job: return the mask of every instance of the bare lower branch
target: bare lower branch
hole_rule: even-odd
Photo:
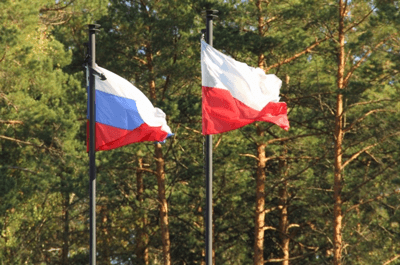
[[[278,17],[274,16],[275,17],[272,17],[266,20],[265,23],[266,24],[268,24],[272,22],[273,21],[277,20]]]
[[[198,134],[201,134],[201,132],[199,131],[186,126],[181,126],[184,127],[186,129]]]
[[[347,109],[349,109],[356,106],[365,105],[377,103],[388,101],[392,101],[392,99],[386,98],[385,99],[375,100],[368,101],[364,102],[358,102],[347,106]]]
[[[297,228],[302,227],[298,224],[290,224],[290,226],[289,224],[287,228],[289,229],[293,228]]]
[[[305,189],[315,190],[329,192],[334,192],[334,190],[333,189],[329,189],[317,188],[307,188]]]
[[[111,167],[107,169],[125,170],[134,170],[138,172],[140,172],[140,171],[152,173],[152,174],[157,175],[157,172],[154,171],[148,168],[141,167],[143,168],[137,167],[120,167],[122,168],[116,167]]]
[[[7,124],[23,124],[23,123],[22,121],[14,120],[0,120],[0,123]]]
[[[291,57],[287,58],[282,61],[272,65],[266,68],[265,71],[266,73],[270,70],[277,67],[281,66],[281,65],[289,63],[294,60],[307,53],[311,52],[313,48],[314,48],[322,43],[327,40],[331,38],[330,36],[326,36],[325,38],[318,40],[317,40],[312,44],[308,47],[306,48],[302,51],[296,54]]]
[[[346,166],[360,155],[370,149],[374,147],[380,143],[378,142],[377,142],[373,144],[365,147],[352,155],[351,156],[347,161],[343,163],[342,168],[341,166],[340,170],[343,170]]]
[[[140,0],[141,3],[143,7],[143,10],[147,13],[148,17],[151,17],[149,10],[150,10],[150,6],[149,8],[146,3],[142,0]]]
[[[6,166],[6,168],[10,169],[14,169],[23,171],[35,174],[37,174],[39,173],[32,170],[26,168],[22,168],[14,166]]]
[[[303,256],[305,255],[301,255],[287,259],[278,258],[274,259],[269,259],[264,261],[264,263],[276,262],[280,262],[289,260],[293,260],[301,258],[305,257]]]
[[[269,230],[277,230],[277,228],[270,226],[264,226],[263,229],[264,231]]]
[[[143,65],[147,65],[148,63],[148,62],[136,56],[132,56],[131,58],[138,61]]]
[[[256,159],[258,162],[259,160],[259,158],[257,156],[250,154],[239,154],[240,156],[249,157]]]
[[[60,11],[66,8],[75,2],[75,0],[71,0],[70,2],[63,6],[55,7],[49,8],[51,7],[42,7],[39,11],[39,12],[43,13],[41,12],[54,11]],[[58,6],[58,4],[55,5]]]
[[[348,31],[362,23],[363,21],[375,11],[375,7],[374,9],[372,9],[359,21],[354,23],[345,30],[344,33],[348,32]]]
[[[56,26],[57,25],[62,25],[67,23],[71,20],[73,16],[71,14],[68,18],[62,21],[58,22],[50,22],[50,25]]]
[[[370,54],[382,45],[389,39],[393,37],[393,36],[397,34],[394,34],[385,39],[380,42],[373,48],[364,54],[364,55],[350,70],[344,78],[343,82],[346,87],[350,78],[356,69],[368,58]]]
[[[396,133],[391,134],[383,138],[377,142],[373,144],[367,146],[352,155],[351,156],[347,161],[343,163],[341,169],[339,170],[343,170],[346,166],[360,155],[365,152],[379,144],[386,140],[386,139],[400,134],[400,132],[396,132]]]
[[[220,135],[217,142],[214,147],[213,150],[216,150],[219,145],[221,142],[223,134],[220,134]]]
[[[351,195],[343,199],[343,202],[345,202],[349,200],[358,193],[356,193],[357,190],[371,181],[375,179],[387,170],[390,167],[386,167],[380,171],[373,176],[364,181],[358,185],[348,192],[347,193],[347,194]],[[366,153],[368,153],[367,151]]]
[[[4,139],[10,141],[16,142],[22,144],[35,146],[35,144],[32,144],[34,143],[24,141],[9,137],[2,135],[0,135],[0,139]]]
[[[400,258],[400,254],[399,254],[395,256],[382,264],[383,265],[387,265]]]
[[[319,159],[319,157],[303,156],[298,156],[294,157],[288,156],[270,156],[263,159],[263,162],[267,162],[267,161],[276,159],[285,160],[292,160],[307,159],[305,160]],[[240,156],[249,157],[256,159],[258,162],[259,160],[259,158],[257,156],[250,154],[239,154]]]
[[[3,55],[1,59],[0,60],[1,63],[5,58],[7,51],[8,50],[6,50]]]
[[[272,139],[268,141],[267,140],[267,144],[271,144],[277,142],[282,142],[292,140],[299,138],[301,138],[311,136],[315,136],[323,134],[321,133],[314,133],[310,134],[307,134],[299,135],[288,137],[284,137],[280,138]]]
[[[362,205],[366,204],[382,199],[391,195],[400,193],[400,190],[396,190],[392,192],[387,194],[379,195],[373,198],[369,199],[365,201],[362,201],[361,199],[360,203],[354,205],[347,209],[344,213],[344,215],[351,211],[352,210]]]
[[[280,206],[275,206],[277,207],[274,207],[267,209],[264,210],[264,214],[267,214],[277,209],[281,209],[284,207]]]
[[[344,134],[345,133],[351,130],[356,124],[361,122],[368,116],[374,113],[385,112],[391,112],[393,111],[382,109],[374,109],[376,110],[371,110],[353,122],[346,128],[343,129]]]

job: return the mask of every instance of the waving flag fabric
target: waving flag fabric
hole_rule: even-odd
[[[155,108],[146,96],[138,89],[128,81],[121,77],[103,68],[97,66],[95,70],[100,73],[104,74],[107,79],[103,81],[97,76],[95,76],[96,100],[96,151],[101,150],[108,150],[120,147],[131,143],[147,141],[164,141],[168,136],[172,135],[171,131],[166,121],[166,115],[161,109]]]
[[[285,102],[279,102],[279,93],[282,82],[279,78],[272,74],[266,75],[262,69],[250,67],[244,63],[239,62],[223,54],[202,40],[201,45],[202,94],[203,135],[215,134],[237,129],[253,122],[258,121],[263,121],[273,123],[286,130],[289,130],[289,122],[287,116],[287,107]]]

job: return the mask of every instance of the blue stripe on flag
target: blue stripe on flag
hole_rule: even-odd
[[[120,97],[97,90],[96,91],[96,122],[122,129],[131,130],[135,129],[144,123],[143,119],[140,116],[136,104],[134,100]]]

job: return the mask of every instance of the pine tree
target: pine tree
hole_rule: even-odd
[[[80,150],[75,138],[78,129],[75,110],[68,104],[67,89],[77,89],[79,84],[74,78],[63,72],[62,67],[70,63],[71,55],[51,34],[52,26],[46,22],[46,14],[42,13],[48,1],[34,1],[27,7],[23,1],[7,1],[1,3],[2,17],[1,24],[3,35],[0,49],[3,56],[0,63],[1,83],[1,103],[0,107],[2,115],[1,140],[1,178],[4,185],[1,194],[2,206],[1,215],[5,225],[2,230],[5,239],[2,243],[1,262],[7,264],[36,263],[41,262],[67,264],[70,241],[70,221],[76,217],[76,212],[70,206],[76,202],[76,194],[80,193],[79,181],[81,172],[76,159]]]

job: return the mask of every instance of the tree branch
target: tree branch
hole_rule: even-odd
[[[277,209],[281,209],[284,207],[282,206],[275,206],[277,207],[272,207],[268,209],[265,209],[263,212],[265,213],[263,214],[267,214]]]
[[[10,169],[14,169],[23,171],[35,174],[37,174],[39,173],[32,170],[26,168],[22,168],[14,166],[6,166],[6,168]]]
[[[280,142],[294,140],[294,139],[306,137],[311,136],[315,136],[323,134],[324,133],[310,133],[312,134],[307,134],[299,135],[288,137],[284,137],[273,139],[272,139],[268,141],[267,142],[268,145],[276,142]]]
[[[2,135],[0,135],[0,139],[3,139],[16,142],[22,144],[36,146],[36,145],[30,142],[28,142],[24,141],[9,137]]]
[[[387,167],[377,173],[373,176],[364,181],[358,185],[348,192],[345,193],[351,195],[348,197],[344,196],[343,201],[343,203],[348,201],[353,197],[358,194],[355,192],[360,188],[365,185],[369,182],[373,180],[386,171],[389,167]]]
[[[195,129],[190,128],[190,127],[185,126],[181,126],[184,128],[198,134],[201,134],[201,132]]]
[[[263,229],[264,231],[269,230],[275,230],[276,232],[277,228],[270,226],[264,226]]]
[[[147,13],[148,17],[152,17],[151,16],[147,8],[147,4],[142,0],[140,0],[141,3],[144,8],[143,8],[146,13]],[[150,11],[150,8],[149,9]]]
[[[347,109],[349,109],[356,106],[362,105],[366,105],[376,103],[387,101],[392,101],[392,99],[384,98],[386,99],[374,100],[364,102],[360,102],[352,104],[347,106]]]
[[[280,66],[284,64],[290,63],[292,61],[296,59],[304,54],[309,53],[311,50],[325,41],[331,38],[330,36],[326,36],[325,38],[318,40],[317,40],[312,44],[308,47],[306,48],[302,51],[296,54],[289,58],[287,58],[282,61],[272,65],[266,68],[265,71],[266,73],[273,68],[279,67]]]
[[[7,47],[6,45],[6,49],[1,59],[0,60],[1,63],[5,58],[7,51]]]
[[[220,135],[217,142],[214,147],[213,150],[215,151],[221,142],[223,134],[220,134]]]
[[[287,259],[280,258],[272,259],[265,260],[264,263],[276,262],[280,262],[284,261],[297,259],[305,257],[303,256],[305,255],[301,255]]]
[[[360,206],[371,202],[376,201],[389,196],[393,194],[397,194],[400,193],[400,190],[396,190],[392,192],[387,194],[381,195],[379,195],[373,198],[369,199],[365,201],[362,201],[361,199],[360,203],[354,205],[347,209],[344,213],[344,215],[345,215],[352,210]]]
[[[314,159],[319,159],[319,157],[303,156],[289,157],[291,156],[270,156],[263,159],[263,162],[267,162],[267,161],[275,159],[286,160],[292,160],[305,159],[309,160]],[[259,159],[257,156],[250,154],[238,154],[241,156],[254,158],[255,160],[259,161]]]
[[[75,2],[75,0],[72,0],[64,6],[58,7],[48,8],[50,7],[42,7],[39,11],[39,12],[43,13],[41,12],[54,11],[58,11],[62,10],[66,8]],[[58,4],[55,5],[58,6]]]
[[[298,224],[289,224],[287,228],[288,229],[298,227],[296,228],[302,227]]]
[[[132,56],[131,58],[138,61],[143,65],[147,65],[148,64],[147,61],[136,56]]]
[[[368,116],[371,114],[375,113],[384,112],[391,112],[393,111],[382,109],[374,109],[376,110],[371,110],[369,111],[359,118],[351,123],[348,127],[344,128],[343,131],[345,133],[351,130],[356,124],[361,122],[362,121]]]
[[[393,37],[395,34],[393,35],[392,35],[378,43],[374,48],[365,53],[363,57],[352,67],[345,77],[343,81],[344,85],[347,86],[348,81],[354,72],[367,58],[370,54],[382,45],[389,39]]]
[[[7,124],[23,124],[23,123],[22,121],[14,120],[0,120],[0,123]]]
[[[388,138],[393,136],[398,135],[400,134],[400,132],[396,132],[396,133],[391,134],[383,138],[379,141],[375,143],[365,147],[359,151],[353,154],[347,161],[343,163],[341,169],[339,170],[342,170],[351,162],[355,159],[361,154],[374,147],[380,143],[381,143],[387,139]]]
[[[387,265],[391,263],[399,258],[400,258],[400,254],[399,254],[395,256],[382,264],[383,265]]]
[[[351,156],[347,161],[345,161],[340,169],[341,170],[343,170],[346,166],[360,155],[370,149],[374,147],[380,143],[378,142],[377,142],[373,144],[365,147],[352,155]]]
[[[250,154],[239,154],[239,156],[250,157],[256,159],[258,162],[259,160],[259,158],[257,156]]]
[[[373,11],[375,11],[375,7],[374,9],[371,9],[370,12],[369,12],[358,22],[353,23],[352,25],[348,27],[349,28],[345,30],[344,33],[346,33],[354,27],[355,27],[362,23],[370,14],[372,14]]]

